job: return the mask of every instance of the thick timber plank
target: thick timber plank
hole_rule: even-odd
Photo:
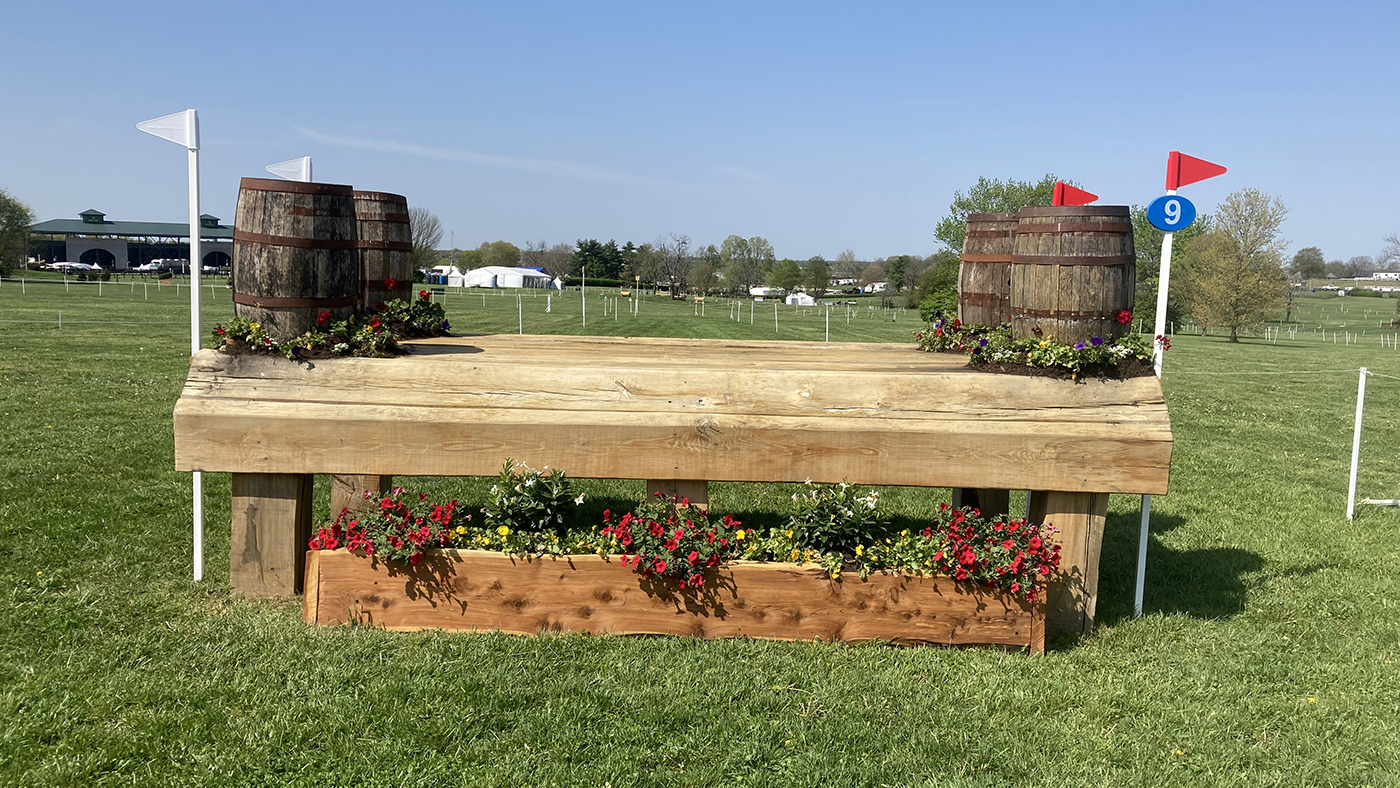
[[[232,478],[232,521],[230,563],[230,586],[235,593],[249,597],[290,596],[302,591],[305,550],[310,537],[313,476],[305,474],[233,473]]]

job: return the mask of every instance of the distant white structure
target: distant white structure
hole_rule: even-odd
[[[1374,272],[1369,279],[1373,280],[1400,280],[1400,271],[1393,272]]]
[[[781,288],[777,288],[765,286],[756,286],[749,289],[750,296],[760,298],[778,297],[783,295],[787,292]]]
[[[497,266],[487,266],[463,272],[453,265],[439,265],[432,269],[433,274],[444,277],[448,286],[459,287],[561,289],[562,282],[534,269]]]
[[[886,291],[888,287],[888,282],[877,282],[868,285],[863,288],[863,293],[878,293]]]
[[[800,306],[815,306],[816,302],[811,296],[805,293],[791,293],[786,298],[786,304]]]

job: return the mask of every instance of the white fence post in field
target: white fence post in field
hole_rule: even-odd
[[[1352,520],[1354,516],[1360,445],[1363,416],[1366,381],[1368,369],[1362,366],[1359,371],[1358,389],[1349,482],[1347,510],[1347,519]]]

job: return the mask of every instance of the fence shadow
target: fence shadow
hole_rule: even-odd
[[[1158,537],[1184,524],[1184,520],[1176,515],[1159,515],[1154,513],[1151,518],[1143,608],[1145,613],[1180,613],[1200,619],[1227,618],[1244,611],[1248,586],[1245,578],[1262,570],[1266,562],[1257,554],[1243,549],[1227,547],[1181,550],[1164,545]],[[1108,516],[1101,556],[1096,621],[1105,626],[1132,617],[1140,520],[1135,512]]]

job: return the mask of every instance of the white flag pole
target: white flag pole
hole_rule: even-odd
[[[200,191],[198,166],[199,134],[197,110],[189,109],[184,111],[136,124],[139,130],[184,146],[188,153],[189,181],[189,217],[191,296],[191,357],[200,350],[200,276],[202,267],[200,209]],[[193,579],[201,582],[203,575],[203,507],[202,472],[197,470],[193,472]]]
[[[1362,367],[1359,371],[1359,376],[1357,400],[1349,481],[1347,511],[1347,520],[1354,519],[1360,445],[1366,383],[1368,368]]]
[[[1153,337],[1154,352],[1153,361],[1155,375],[1161,380],[1164,350],[1158,337],[1166,336],[1166,327],[1169,277],[1174,232],[1166,231],[1162,241],[1156,309]],[[1143,495],[1141,499],[1141,513],[1134,601],[1134,617],[1140,617],[1142,613],[1145,585],[1145,573],[1150,521],[1151,495]],[[1167,195],[1176,194],[1176,189],[1167,189]]]

